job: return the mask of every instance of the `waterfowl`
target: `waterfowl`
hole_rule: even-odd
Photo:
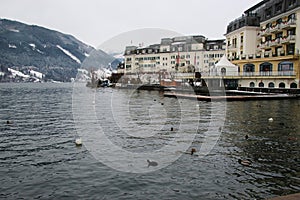
[[[249,166],[253,163],[251,161],[247,159],[248,160],[244,160],[238,159],[238,163],[244,166]]]
[[[273,118],[269,118],[268,120],[269,122],[273,122]]]
[[[245,136],[246,141],[249,137],[248,135],[245,135]]]
[[[82,144],[82,142],[81,138],[77,138],[75,141],[76,146],[81,146]]]
[[[6,124],[13,124],[13,122],[9,120],[8,121],[7,119]]]
[[[147,160],[148,164],[148,168],[150,166],[157,166],[159,164],[157,162],[153,161]]]
[[[195,147],[194,149],[193,147],[191,150],[191,155],[193,155],[196,151]]]
[[[170,130],[173,131],[174,130],[172,126]]]

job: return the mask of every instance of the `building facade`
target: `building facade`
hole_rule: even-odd
[[[162,38],[160,44],[154,44],[147,47],[127,46],[124,53],[125,61],[125,67],[119,71],[126,74],[131,73],[141,73],[158,72],[162,70],[173,73],[185,73],[204,72],[208,72],[215,63],[221,59],[225,52],[225,40],[207,40],[204,36],[200,36],[183,36],[171,38]]]
[[[226,34],[226,55],[230,61],[239,66],[239,87],[262,88],[299,88],[300,72],[299,54],[300,44],[300,0],[264,0],[245,11],[241,17],[229,23]]]

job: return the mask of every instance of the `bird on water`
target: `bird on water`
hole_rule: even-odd
[[[158,163],[154,161],[147,160],[148,164],[148,167],[153,166],[153,167],[158,165]]]
[[[238,159],[238,163],[244,166],[249,166],[253,163],[249,160],[247,158],[246,160]]]

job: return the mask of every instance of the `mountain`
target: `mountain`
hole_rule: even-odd
[[[4,19],[0,19],[0,65],[3,72],[8,71],[4,68],[13,68],[21,71],[28,70],[28,68],[33,69],[44,74],[46,79],[51,79],[61,81],[69,81],[71,77],[76,77],[78,67],[89,68],[99,68],[100,66],[105,67],[114,60],[114,58],[101,50],[97,50],[94,48],[81,42],[71,35],[65,34],[39,26],[33,25],[28,25],[20,22]]]

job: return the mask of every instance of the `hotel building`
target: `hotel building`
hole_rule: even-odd
[[[228,59],[239,67],[239,72],[238,83],[241,88],[300,88],[300,65],[299,60],[300,38],[300,0],[264,0],[245,11],[241,17],[229,23],[226,34],[226,54]]]
[[[226,45],[225,40],[207,40],[204,36],[198,35],[196,36],[183,36],[171,38],[162,38],[160,44],[154,44],[147,47],[127,46],[124,53],[125,61],[124,69],[119,70],[119,72],[127,74],[143,73],[158,72],[163,70],[172,73],[184,73],[205,72],[209,72],[210,68],[224,55]]]

